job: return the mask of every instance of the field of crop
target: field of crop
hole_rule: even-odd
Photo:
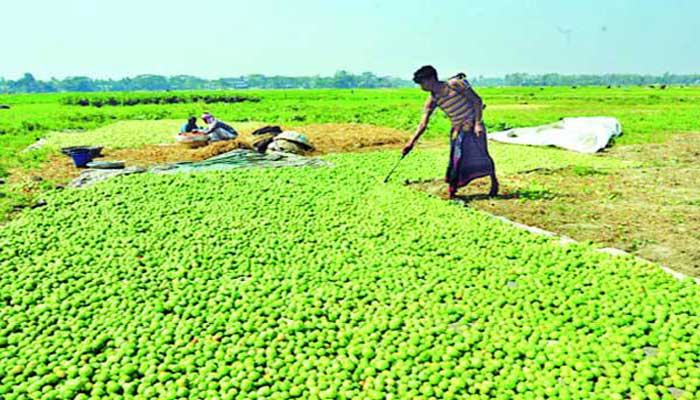
[[[85,189],[40,192],[47,205],[19,212],[0,228],[0,399],[172,398],[271,399],[590,398],[607,399],[700,398],[700,287],[690,280],[675,280],[652,264],[599,253],[593,243],[561,245],[555,240],[526,233],[461,203],[447,202],[403,184],[405,180],[434,180],[444,173],[446,120],[439,116],[422,147],[406,159],[389,185],[380,182],[397,158],[397,150],[323,155],[334,167],[258,169],[173,175],[136,175],[113,180]],[[129,139],[134,147],[160,142],[160,132],[177,126],[171,121],[111,124],[116,121],[180,119],[207,109],[230,121],[258,121],[296,126],[328,122],[373,124],[407,131],[416,124],[423,95],[415,90],[377,91],[278,91],[241,93],[261,98],[259,102],[86,107],[61,104],[61,96],[0,96],[13,109],[0,111],[2,166],[15,174],[45,162],[56,148],[21,154],[17,151],[40,136],[61,146],[76,129],[82,139],[109,140],[123,132],[122,126],[140,126]],[[618,145],[657,143],[700,129],[700,89],[483,89],[489,129],[549,122],[565,116],[604,114],[619,117],[626,131]],[[491,150],[503,177],[534,169],[620,170],[645,166],[648,160],[574,154],[558,150],[493,144]]]

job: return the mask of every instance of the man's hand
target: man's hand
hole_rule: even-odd
[[[407,145],[406,144],[402,150],[402,156],[404,156],[408,155],[413,148],[414,147],[414,143],[411,141]]]
[[[483,124],[483,122],[476,122],[474,126],[474,131],[477,137],[485,133],[485,128]]]
[[[454,140],[459,134],[461,132],[467,132],[473,129],[473,124],[469,121],[465,121],[459,124],[453,124],[450,131],[450,140]]]

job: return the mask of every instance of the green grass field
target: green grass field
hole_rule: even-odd
[[[560,245],[556,240],[529,234],[473,209],[439,199],[406,186],[402,181],[440,178],[445,166],[445,149],[447,121],[440,116],[428,134],[426,144],[406,159],[388,185],[380,182],[397,158],[397,150],[326,155],[335,167],[250,170],[172,175],[136,175],[113,180],[86,189],[45,192],[46,206],[21,212],[0,228],[0,397],[8,399],[72,398],[315,399],[545,398],[628,399],[700,397],[700,288],[690,280],[678,281],[651,264],[599,253],[591,243]],[[620,118],[626,133],[617,145],[665,141],[669,136],[698,130],[700,89],[482,89],[489,129],[549,122],[570,115],[610,115]],[[85,107],[60,105],[60,95],[0,97],[13,107],[2,120],[3,166],[7,169],[40,164],[50,150],[27,156],[16,151],[45,134],[59,146],[73,134],[60,131],[81,129],[81,137],[118,138],[128,125],[133,146],[143,145],[153,130],[170,129],[154,119],[183,118],[204,108],[202,104]],[[212,104],[205,107],[225,120],[301,125],[322,122],[361,122],[409,130],[416,124],[424,95],[414,90],[253,92],[260,103]],[[643,162],[569,153],[561,150],[494,145],[491,149],[503,175],[536,168],[627,168]]]

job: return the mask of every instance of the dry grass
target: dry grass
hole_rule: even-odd
[[[255,137],[250,133],[268,124],[260,122],[233,123],[240,135],[236,140],[212,143],[205,147],[190,149],[175,143],[173,131],[179,128],[178,121],[167,120],[163,121],[125,121],[97,130],[97,139],[91,138],[88,131],[73,137],[68,133],[62,134],[71,140],[64,139],[60,144],[103,144],[111,133],[133,140],[134,145],[130,148],[124,148],[122,141],[116,148],[107,146],[103,151],[104,157],[99,160],[123,160],[127,166],[136,166],[147,167],[160,164],[188,161],[200,161],[239,148],[250,148]],[[283,125],[283,129],[297,131],[306,135],[315,147],[315,151],[310,155],[375,150],[381,148],[400,146],[408,140],[409,134],[393,129],[364,124],[315,124],[290,128]],[[11,171],[11,184],[20,186],[22,192],[29,194],[38,191],[41,182],[50,182],[56,184],[63,184],[78,176],[82,170],[74,167],[70,158],[56,153],[39,169],[32,170],[18,169]],[[166,136],[163,132],[169,132]]]
[[[117,160],[123,160],[128,165],[132,165],[146,167],[154,165],[190,161],[200,161],[233,150],[243,148],[250,149],[251,147],[243,140],[235,140],[212,143],[204,147],[191,149],[178,144],[173,144],[149,146],[133,149],[124,149],[111,151],[107,150],[105,156],[107,158]]]
[[[305,134],[316,148],[316,154],[324,154],[376,150],[381,147],[394,147],[406,143],[410,137],[409,133],[404,132],[389,128],[381,127],[365,124],[317,124],[287,128]]]

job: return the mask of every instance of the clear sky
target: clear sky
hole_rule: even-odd
[[[408,78],[418,66],[430,63],[446,74],[463,71],[470,75],[498,76],[512,72],[545,73],[700,73],[700,0],[366,0],[0,0],[0,77],[15,79],[30,71],[39,79],[83,75],[101,78],[116,78],[148,73],[168,75],[185,74],[214,78],[254,73],[289,75],[330,75],[341,68],[354,73],[366,71]]]

